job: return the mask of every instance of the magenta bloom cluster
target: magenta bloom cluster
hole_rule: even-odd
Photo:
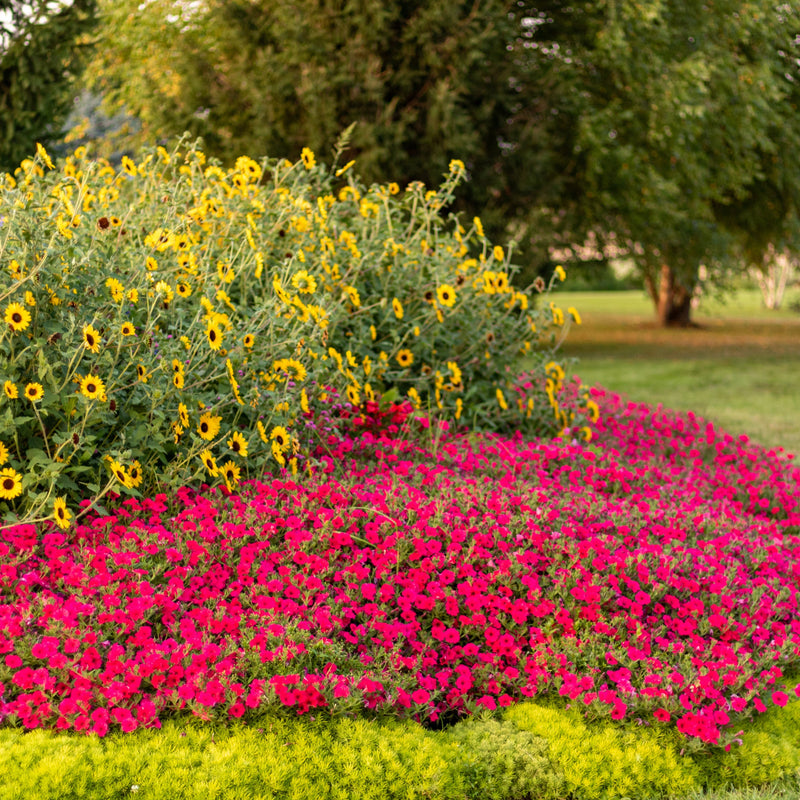
[[[400,438],[397,425],[356,428],[338,440],[316,475],[247,483],[239,493],[182,490],[175,497],[122,500],[109,515],[93,517],[65,532],[20,525],[0,532],[0,717],[17,725],[96,732],[158,726],[167,716],[190,713],[205,719],[241,718],[277,706],[299,714],[387,713],[441,722],[548,693],[582,709],[589,718],[637,719],[647,725],[676,725],[684,735],[720,745],[732,739],[748,716],[789,700],[781,677],[800,654],[800,471],[791,458],[727,435],[700,419],[633,404],[594,389],[602,415],[591,445],[563,438],[544,442],[443,430]]]

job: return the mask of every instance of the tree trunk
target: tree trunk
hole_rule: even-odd
[[[763,256],[761,268],[756,274],[766,308],[773,310],[780,308],[789,279],[792,273],[793,265],[790,259],[788,250],[777,251],[773,245],[769,244]]]
[[[650,279],[648,289],[655,303],[657,319],[662,327],[688,327],[693,325],[691,317],[693,292],[677,281],[675,274],[667,264],[661,264],[658,283]]]

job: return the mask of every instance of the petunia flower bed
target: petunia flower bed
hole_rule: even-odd
[[[176,714],[223,720],[273,712],[311,716],[396,715],[438,725],[545,695],[579,708],[588,720],[604,718],[679,729],[690,748],[734,743],[746,720],[790,699],[783,678],[800,653],[797,589],[800,572],[800,471],[790,456],[756,447],[695,417],[628,403],[596,388],[600,417],[591,445],[567,435],[553,441],[472,433],[429,422],[404,404],[380,421],[357,415],[317,455],[321,467],[310,477],[283,476],[244,483],[235,494],[223,487],[120,500],[103,515],[89,515],[67,531],[22,524],[0,532],[0,713],[5,724],[94,732],[154,727]]]

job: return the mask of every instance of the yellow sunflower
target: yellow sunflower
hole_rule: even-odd
[[[276,445],[282,452],[288,449],[290,442],[290,438],[286,429],[281,426],[277,426],[272,429],[270,436],[273,441],[273,447]]]
[[[140,363],[137,367],[137,377],[139,381],[143,383],[147,383],[148,379],[148,375],[145,367]]]
[[[343,290],[347,297],[350,301],[354,308],[359,308],[361,304],[360,294],[356,288],[352,286],[345,286]]]
[[[232,461],[228,460],[224,464],[220,465],[219,470],[222,474],[226,482],[228,489],[234,488],[238,483],[240,479],[240,474],[241,468]]]
[[[14,332],[24,330],[29,326],[31,319],[31,314],[25,307],[18,303],[12,303],[6,308],[4,317],[5,321],[11,328]]]
[[[24,393],[26,398],[32,402],[38,401],[42,399],[44,392],[42,385],[38,383],[30,383],[26,385]]]
[[[218,468],[215,459],[210,450],[206,449],[199,454],[200,458],[208,472],[213,476],[218,475]]]
[[[456,293],[454,288],[448,284],[443,284],[437,288],[437,297],[441,305],[447,307],[451,307],[454,305],[456,298]]]
[[[316,290],[317,286],[316,279],[305,270],[300,270],[294,274],[291,280],[292,286],[302,294],[311,294]]]
[[[227,442],[228,447],[240,456],[244,458],[248,457],[248,440],[238,431],[231,434],[231,438]]]
[[[5,380],[3,388],[4,392],[8,399],[17,399],[19,395],[17,386],[11,381]]]
[[[286,460],[283,454],[283,450],[280,446],[277,441],[273,441],[271,447],[273,456],[278,463],[282,466],[285,466]]]
[[[180,390],[184,388],[185,382],[185,378],[183,372],[176,372],[173,376],[173,383],[175,387]]]
[[[197,430],[201,438],[205,440],[211,440],[215,438],[219,432],[220,428],[221,416],[213,416],[211,413],[207,412],[201,415]]]
[[[217,324],[212,322],[208,324],[206,332],[209,344],[212,350],[219,350],[222,344],[222,333]]]
[[[123,465],[112,458],[110,461],[109,468],[114,476],[123,486],[128,487],[130,486],[130,479],[128,474]]]
[[[398,320],[402,320],[404,314],[404,310],[401,301],[397,298],[393,298],[392,303],[393,310],[395,315]]]
[[[407,349],[401,349],[397,354],[396,359],[399,365],[405,368],[405,367],[409,367],[414,361],[414,357],[411,351]]]
[[[134,178],[137,174],[137,169],[135,164],[129,156],[123,156],[122,161],[122,170],[130,176]]]
[[[129,322],[126,322],[122,324],[120,331],[122,336],[131,336],[135,334],[135,328],[133,324]]]
[[[258,163],[246,156],[240,156],[236,161],[235,168],[240,172],[244,174],[249,181],[256,181],[260,179],[262,174],[262,170]]]
[[[8,450],[5,444],[0,440],[0,465],[4,464],[8,460],[9,454]]]
[[[61,497],[55,499],[53,508],[55,521],[57,526],[62,529],[66,529],[69,527],[72,515],[67,507],[65,498]]]
[[[88,375],[81,378],[80,392],[89,399],[101,399],[105,392],[105,386],[102,380],[96,376],[92,375]]]
[[[286,379],[301,382],[307,377],[307,371],[303,364],[295,359],[289,358],[276,360],[273,364],[273,368],[276,372],[285,373]]]
[[[117,303],[121,302],[124,298],[124,288],[121,282],[114,278],[108,278],[105,283],[105,285],[110,291],[114,302]]]
[[[137,488],[142,482],[143,478],[141,470],[141,465],[139,461],[135,460],[128,469],[129,488]]]
[[[11,467],[0,470],[0,499],[10,500],[15,498],[22,493],[22,480],[20,475]]]
[[[301,152],[301,158],[304,165],[307,170],[311,170],[316,164],[315,156],[312,150],[308,147],[304,147]]]
[[[254,336],[251,334],[246,334],[243,340],[243,344],[245,348],[250,349],[254,346]]]
[[[184,429],[188,428],[190,423],[188,411],[187,407],[184,403],[180,403],[178,407],[178,411],[181,425]]]
[[[100,333],[91,325],[86,325],[83,329],[83,338],[84,344],[87,348],[89,350],[94,353],[98,353],[100,349]]]

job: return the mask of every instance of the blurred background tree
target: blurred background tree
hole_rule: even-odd
[[[0,171],[13,171],[20,161],[34,152],[37,141],[47,146],[62,138],[62,123],[70,110],[76,91],[76,81],[85,66],[85,56],[92,47],[88,35],[95,27],[96,0],[73,0],[70,4],[46,0],[0,0]]]
[[[207,0],[201,3],[177,3],[166,0],[115,0],[103,4],[102,44],[89,71],[91,88],[104,96],[108,109],[126,108],[143,123],[134,142],[154,141],[188,131],[203,138],[206,151],[229,163],[242,153],[297,156],[306,145],[325,158],[344,129],[357,121],[345,159],[357,158],[359,174],[366,180],[422,181],[436,187],[453,157],[465,161],[472,179],[461,196],[462,207],[471,211],[493,206],[493,218],[485,221],[488,229],[504,229],[507,209],[502,204],[505,174],[503,142],[518,139],[513,112],[519,102],[513,79],[515,64],[509,48],[520,26],[504,0],[394,0],[264,2],[260,0]]]
[[[643,0],[633,3],[612,1],[604,3],[539,2],[526,9],[527,29],[520,46],[530,55],[522,75],[546,92],[545,113],[559,121],[546,138],[558,145],[561,188],[547,211],[558,221],[553,232],[564,246],[583,242],[590,233],[598,239],[601,252],[610,245],[629,254],[636,263],[663,324],[689,324],[691,302],[703,271],[709,284],[724,284],[726,273],[743,265],[742,246],[763,250],[773,236],[797,218],[796,192],[800,149],[798,10],[789,4],[719,0],[712,5],[700,0]],[[780,196],[765,227],[754,224],[751,212],[775,189]],[[531,193],[521,208],[537,208],[535,178],[526,189]]]

